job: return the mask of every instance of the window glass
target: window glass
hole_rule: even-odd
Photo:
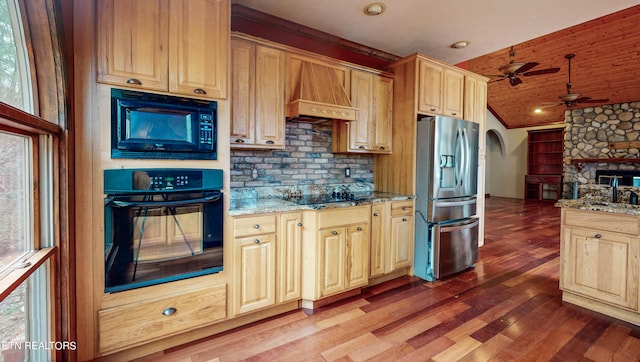
[[[33,244],[31,233],[30,213],[31,197],[29,185],[31,177],[28,171],[32,158],[30,147],[31,138],[20,135],[0,132],[0,203],[4,210],[11,210],[11,212],[0,212],[0,273],[29,250],[33,250]]]
[[[29,103],[25,96],[25,75],[20,70],[24,65],[23,51],[18,51],[16,44],[16,37],[21,40],[20,23],[13,6],[8,6],[7,0],[0,0],[0,101],[17,108],[29,111],[25,104]]]

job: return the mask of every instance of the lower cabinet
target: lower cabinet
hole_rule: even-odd
[[[370,220],[371,205],[326,209],[318,211],[305,211],[303,218],[305,227],[303,233],[303,286],[302,291],[303,307],[309,307],[307,302],[311,302],[368,284],[369,266]]]
[[[301,296],[301,260],[302,218],[299,212],[290,213],[250,215],[234,217],[233,261],[234,279],[234,315],[244,314],[281,303],[298,300]]]
[[[405,268],[411,267],[413,260],[414,234],[414,200],[406,200],[402,201],[391,201],[372,204],[371,225],[371,230],[370,268],[369,277],[378,277]]]
[[[640,281],[638,276],[640,252],[640,239],[638,235],[640,218],[635,216],[569,209],[564,208],[561,240],[561,256],[560,287],[563,291],[563,300],[640,325],[640,317],[638,301],[638,294],[640,290]]]
[[[226,284],[221,284],[212,287],[164,298],[160,298],[101,310],[98,313],[99,337],[99,353],[104,354],[114,352],[203,326],[225,319],[226,315]]]

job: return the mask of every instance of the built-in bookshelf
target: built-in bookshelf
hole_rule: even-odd
[[[562,185],[563,138],[564,128],[552,128],[554,129],[528,130],[527,149],[527,174],[525,177],[525,199],[551,200],[561,199]]]

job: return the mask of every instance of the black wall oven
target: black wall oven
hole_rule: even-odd
[[[223,269],[223,216],[222,171],[210,169],[116,169],[104,171],[105,214],[105,292],[111,293],[218,272]]]

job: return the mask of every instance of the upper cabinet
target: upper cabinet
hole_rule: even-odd
[[[232,39],[232,70],[231,74],[232,102],[231,112],[232,116],[230,143],[232,148],[273,149],[283,149],[285,145],[284,85],[285,79],[285,53],[280,50],[264,46],[248,41],[237,39]]]
[[[393,78],[376,74],[369,72],[352,69],[351,74],[351,104],[358,109],[358,119],[352,122],[342,121],[343,122],[334,121],[333,128],[333,152],[345,152],[388,153],[392,151],[391,137],[393,92]]]
[[[422,112],[430,114],[449,116],[459,118],[463,118],[464,90],[464,74],[434,62],[424,59],[418,59],[418,112]]]
[[[227,77],[230,25],[230,0],[100,0],[98,12],[98,81],[114,85],[173,93],[203,98],[222,99],[227,98]]]

